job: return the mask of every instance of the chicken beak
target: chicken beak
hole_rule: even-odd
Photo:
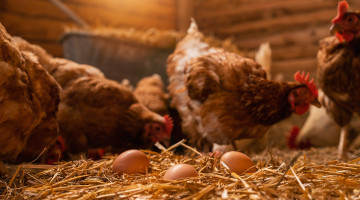
[[[330,28],[330,33],[333,34],[334,34],[340,30],[340,25],[337,23],[333,24],[332,25]]]
[[[164,139],[160,142],[167,148],[170,147],[170,139]]]
[[[314,99],[314,100],[310,102],[311,104],[319,108],[321,108],[321,104],[317,98]]]

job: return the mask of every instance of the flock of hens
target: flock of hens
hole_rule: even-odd
[[[192,22],[187,34],[177,45],[174,51],[168,58],[167,71],[169,82],[167,95],[164,84],[158,75],[146,77],[139,82],[134,90],[127,84],[107,79],[101,71],[94,67],[51,56],[42,48],[17,37],[11,37],[0,24],[0,159],[3,171],[3,162],[13,163],[28,162],[36,159],[40,162],[52,163],[62,159],[74,159],[81,155],[89,155],[92,150],[101,149],[109,152],[118,153],[131,148],[152,148],[156,141],[168,146],[172,137],[173,121],[169,114],[169,108],[176,110],[180,118],[181,130],[191,145],[204,152],[212,151],[214,144],[236,145],[234,141],[240,139],[262,137],[275,124],[289,117],[294,113],[301,115],[306,113],[312,105],[322,107],[321,116],[330,116],[336,123],[340,132],[339,156],[343,156],[347,145],[347,140],[351,127],[350,122],[360,111],[360,13],[348,11],[347,1],[340,1],[338,7],[338,14],[332,21],[332,31],[337,36],[330,36],[320,41],[316,79],[319,87],[319,92],[313,80],[309,80],[309,74],[297,72],[294,76],[295,82],[282,82],[269,80],[264,69],[254,60],[210,46],[202,40],[203,36],[198,30],[196,23]],[[311,140],[302,132],[292,131],[288,139],[290,148],[301,148],[311,145]],[[326,119],[326,117],[314,117],[312,121]],[[326,135],[327,131],[318,134]]]

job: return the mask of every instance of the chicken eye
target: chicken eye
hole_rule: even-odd
[[[348,15],[350,16],[347,16],[345,20],[346,20],[347,23],[352,24],[356,24],[358,20],[358,18],[357,17],[353,15]]]
[[[301,90],[301,94],[300,92],[301,96],[309,95],[307,94],[309,93],[308,90]]]
[[[154,131],[159,132],[161,131],[161,129],[159,125],[155,125],[154,127]]]

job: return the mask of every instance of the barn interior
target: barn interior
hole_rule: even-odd
[[[121,0],[1,0],[0,5],[0,113],[0,190],[0,197],[6,199],[356,199],[360,198],[360,141],[359,100],[360,57],[356,41],[360,36],[360,1],[316,0],[289,1],[283,0]],[[308,89],[322,105],[318,108],[308,103],[305,111],[298,115],[296,106],[286,104],[290,98],[270,87],[266,88],[257,83],[264,79],[272,84],[297,83]],[[345,31],[332,32],[336,19],[353,14],[354,28],[350,30],[351,40]],[[350,72],[341,74],[334,81],[327,81],[326,70],[338,63]],[[272,94],[262,97],[265,101],[250,108],[246,102],[255,102],[257,95]],[[209,102],[225,93],[234,96]],[[250,91],[255,91],[247,99],[239,96]],[[274,111],[282,110],[275,117],[265,118]],[[316,95],[308,78],[314,79]],[[296,78],[297,71],[305,72],[304,76]],[[235,158],[224,158],[230,153],[236,154]],[[286,105],[288,115],[283,114]],[[246,169],[238,171],[240,166]]]

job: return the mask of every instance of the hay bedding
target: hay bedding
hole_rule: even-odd
[[[112,173],[110,168],[115,156],[109,156],[99,161],[85,160],[62,162],[55,166],[39,165],[19,165],[16,169],[13,176],[6,181],[1,181],[2,192],[1,199],[275,199],[360,199],[360,157],[347,162],[329,161],[335,154],[336,148],[330,148],[306,151],[303,153],[274,150],[258,155],[251,156],[252,159],[257,161],[257,172],[250,174],[238,175],[230,172],[219,162],[219,158],[209,155],[203,155],[182,141],[167,149],[161,147],[161,153],[143,150],[149,157],[151,162],[150,167],[146,175],[124,175],[118,178]],[[169,167],[178,163],[186,163],[194,166],[199,173],[198,177],[174,181],[161,180],[163,175]],[[173,150],[179,146],[184,146],[188,151],[187,155],[176,155]],[[311,158],[322,158],[327,161],[321,164],[315,163]]]

